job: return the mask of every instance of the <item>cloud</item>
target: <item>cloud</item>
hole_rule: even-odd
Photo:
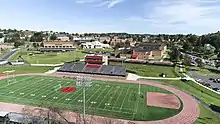
[[[190,30],[193,28],[197,28],[205,30],[209,29],[213,31],[217,31],[219,29],[220,21],[220,9],[220,0],[168,0],[162,0],[158,1],[154,1],[152,5],[152,2],[149,10],[149,4],[147,3],[143,14],[141,14],[145,16],[138,16],[140,15],[129,17],[125,20],[142,22],[144,24],[150,24],[156,27],[167,28],[171,28],[177,25],[179,26],[178,28],[185,30]]]
[[[109,2],[108,7],[109,8],[111,8],[115,6],[115,5],[120,3],[124,1],[125,0],[113,0]]]
[[[107,6],[107,8],[111,8],[117,5],[118,4],[123,2],[124,1],[126,0],[79,0],[77,1],[76,2],[76,3],[81,4],[93,4],[94,7],[98,7]]]
[[[81,4],[91,3],[103,1],[101,0],[77,0],[76,3]]]

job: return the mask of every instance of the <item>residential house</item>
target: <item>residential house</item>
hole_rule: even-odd
[[[50,41],[52,42],[48,41],[44,41],[46,42],[43,42],[43,47],[40,48],[40,51],[43,52],[59,52],[72,51],[76,48],[74,43],[73,42],[61,41]]]
[[[146,43],[142,43],[144,44],[140,44],[135,48],[133,50],[132,58],[135,59],[145,59],[143,60],[150,59],[154,59],[156,57],[162,57],[166,51],[167,47],[166,45],[162,44],[158,44]]]
[[[14,48],[14,44],[12,43],[0,43],[0,49],[10,49]]]
[[[57,40],[62,41],[70,41],[69,37],[64,34],[57,34],[56,37],[57,35]]]
[[[83,49],[87,49],[100,48],[110,48],[112,47],[108,44],[104,44],[98,41],[95,41],[91,42],[86,42],[81,44],[81,46]]]

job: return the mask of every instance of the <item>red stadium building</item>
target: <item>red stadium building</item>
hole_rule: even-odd
[[[95,64],[104,65],[108,65],[108,57],[107,56],[99,55],[86,55],[85,58],[85,64]]]

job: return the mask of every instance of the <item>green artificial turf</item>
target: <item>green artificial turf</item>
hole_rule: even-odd
[[[27,51],[23,50],[25,51],[19,51],[10,59],[13,61],[18,60],[16,59],[20,56],[27,61],[32,64],[57,64],[69,61],[71,61],[75,58],[78,58],[83,59],[85,54],[80,51],[72,52],[49,52],[41,53],[38,51]],[[32,53],[32,55],[28,55],[31,53]]]
[[[174,78],[174,77],[178,77],[179,76],[175,74],[175,70],[174,67],[164,66],[148,65],[139,64],[123,63],[124,68],[125,66],[127,70],[127,71],[133,73],[134,73],[141,76],[150,77],[159,77],[160,74],[163,73],[167,74],[167,77]],[[118,62],[111,62],[110,65],[121,65],[122,63]]]
[[[146,92],[160,92],[170,94],[172,93],[163,89],[152,86],[146,85],[141,85],[141,89],[142,97],[138,94],[138,84],[125,84],[117,82],[109,82],[94,80],[92,86],[86,89],[86,111],[88,114],[92,114],[110,117],[126,119],[131,120],[142,120],[147,121],[154,120],[158,120],[170,117],[175,115],[181,111],[182,107],[178,110],[165,108],[146,106]],[[76,91],[72,93],[62,93],[59,86],[60,84],[64,87],[75,87],[75,80],[68,78],[47,77],[41,76],[20,76],[12,80],[13,78],[1,80],[0,83],[0,101],[4,102],[8,102],[21,104],[41,106],[48,107],[52,106],[54,107],[58,107],[61,109],[66,109],[74,111],[81,111],[82,106],[82,102],[79,101],[83,99],[83,92],[82,88],[78,87]]]

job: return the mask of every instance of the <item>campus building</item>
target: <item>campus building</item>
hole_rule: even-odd
[[[162,57],[165,53],[167,49],[167,46],[165,44],[161,44],[147,43],[141,43],[143,44],[139,44],[136,48],[133,49],[132,58],[135,59],[144,59],[142,60],[151,59],[158,58]]]
[[[84,49],[88,49],[101,48],[111,48],[109,44],[104,44],[98,41],[94,41],[92,42],[85,42],[81,44],[81,47]]]
[[[75,48],[75,46],[73,42],[56,41],[50,41],[52,42],[45,41],[47,42],[43,42],[43,47],[40,48],[40,51],[43,52],[58,52],[73,51]]]

